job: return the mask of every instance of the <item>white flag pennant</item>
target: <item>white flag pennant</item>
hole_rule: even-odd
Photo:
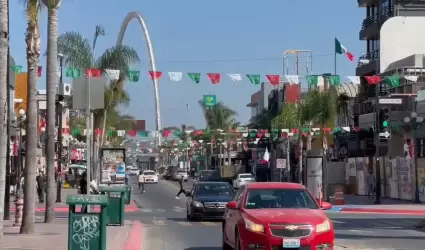
[[[62,68],[61,67],[57,67],[57,76],[60,78],[62,74]]]
[[[417,82],[418,78],[418,76],[404,76],[404,78],[408,80],[413,82]]]
[[[353,84],[360,85],[360,77],[358,76],[346,76],[349,81]]]
[[[108,69],[105,70],[105,71],[108,77],[112,80],[118,80],[120,75],[120,70]]]
[[[234,82],[243,80],[242,79],[241,74],[227,73],[228,77]]]
[[[299,83],[299,75],[285,75],[285,77],[288,81],[290,84],[291,85],[298,85]]]
[[[170,81],[177,82],[181,81],[182,79],[183,73],[181,72],[168,72],[168,73],[170,80]]]

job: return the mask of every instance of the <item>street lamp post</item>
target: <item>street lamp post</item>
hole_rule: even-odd
[[[410,118],[408,116],[404,118],[404,123],[409,124],[412,130],[412,135],[413,133],[411,144],[413,144],[416,148],[417,129],[420,127],[424,120],[424,118],[417,115],[418,114],[414,111],[410,114]],[[413,158],[414,156],[415,170],[415,195],[414,202],[417,203],[421,203],[420,198],[419,192],[418,173],[418,159],[416,150],[414,148],[413,152],[414,152]]]
[[[59,95],[58,96],[57,108],[58,126],[58,136],[57,169],[57,186],[56,203],[60,203],[61,201],[61,196],[62,176],[61,166],[62,156],[62,125],[63,127],[62,121],[63,109],[62,105],[63,97],[65,97],[61,94]],[[64,58],[63,54],[58,54],[60,65],[60,69],[59,86],[61,92],[63,89],[63,58]]]

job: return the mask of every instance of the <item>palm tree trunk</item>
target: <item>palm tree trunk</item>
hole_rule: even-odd
[[[47,170],[46,200],[45,223],[52,223],[55,219],[55,190],[56,192],[55,183],[55,132],[56,110],[55,106],[56,92],[56,83],[58,82],[57,69],[57,25],[58,13],[57,8],[48,8],[48,28],[47,75],[47,152]],[[60,159],[61,152],[58,152],[58,162]]]
[[[5,108],[0,108],[0,177],[0,249],[4,249],[3,228],[4,199],[5,193],[4,186],[5,188],[6,168],[6,150],[8,150],[9,142],[7,132],[7,121],[6,117],[8,113],[7,110],[8,106],[7,97],[7,92],[9,89],[7,78],[8,66],[7,68],[9,58],[8,57],[8,33],[8,0],[0,0],[0,34],[4,34],[0,36],[0,107],[7,107]]]
[[[27,7],[28,21],[28,26],[26,32],[26,49],[27,57],[28,79],[28,90],[26,130],[26,146],[24,178],[25,178],[24,193],[24,203],[22,224],[20,230],[20,234],[30,234],[35,232],[35,203],[36,191],[34,187],[36,186],[36,159],[37,137],[38,111],[36,98],[37,94],[37,80],[38,82],[37,70],[39,63],[39,58],[41,50],[40,41],[40,36],[38,24],[38,15],[37,0],[29,0]]]

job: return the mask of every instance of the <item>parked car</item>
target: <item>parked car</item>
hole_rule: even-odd
[[[182,169],[178,169],[174,172],[173,179],[174,180],[178,180],[183,179],[183,181],[187,182],[188,180],[188,176],[187,172]]]
[[[234,193],[234,191],[230,184],[226,182],[197,182],[188,196],[187,205],[187,219],[191,221],[198,220],[207,219],[222,219],[228,201],[232,200]]]
[[[130,176],[134,176],[138,175],[140,170],[136,167],[134,166],[130,166],[132,167],[127,167],[128,171],[130,175]]]
[[[254,182],[243,185],[237,192],[233,200],[227,203],[222,229],[223,233],[223,250],[236,249],[249,249],[246,247],[252,245],[259,249],[269,250],[290,248],[297,249],[333,249],[335,238],[334,227],[331,221],[323,211],[332,207],[331,203],[323,202],[321,207],[307,189],[303,185],[294,183],[270,182]]]
[[[252,174],[248,173],[244,173],[242,174],[238,174],[234,180],[233,181],[233,187],[236,189],[240,188],[242,186],[246,183],[250,182],[254,182],[255,181],[255,177]]]
[[[150,170],[147,170],[143,171],[143,172],[145,183],[158,183],[158,177],[156,173],[154,172],[156,171]]]

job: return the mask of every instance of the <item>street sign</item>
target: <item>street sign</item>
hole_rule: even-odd
[[[286,169],[287,167],[286,163],[286,159],[277,159],[276,168],[279,169]]]
[[[379,104],[402,104],[402,99],[398,98],[397,99],[393,98],[381,98],[383,99],[379,99]]]
[[[390,133],[387,131],[386,131],[382,133],[379,133],[379,136],[382,138],[388,139],[391,138],[391,133]]]
[[[217,103],[216,95],[203,95],[203,102],[205,107],[214,107]]]

